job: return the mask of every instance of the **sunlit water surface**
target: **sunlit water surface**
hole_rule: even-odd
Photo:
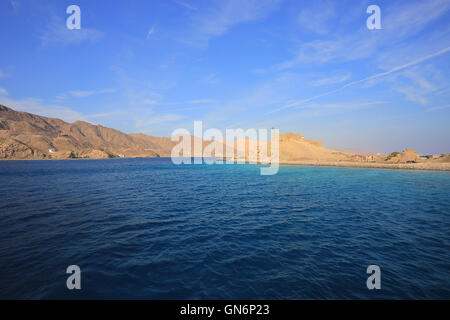
[[[93,298],[208,299],[423,298],[450,298],[450,174],[445,172],[430,172],[323,167],[283,166],[276,176],[261,176],[258,165],[173,165],[169,159],[118,159],[113,160],[45,161],[9,161],[0,163],[0,298]],[[66,267],[74,264],[81,267],[81,290],[67,290],[66,285]],[[381,268],[381,290],[368,290],[366,286],[366,268],[373,263]]]

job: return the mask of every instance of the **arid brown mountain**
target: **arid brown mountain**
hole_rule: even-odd
[[[0,104],[0,159],[57,159],[80,158],[106,158],[129,157],[170,157],[172,148],[178,143],[166,137],[155,137],[143,134],[126,134],[117,130],[81,121],[70,123],[65,122],[59,119],[45,117],[23,112],[19,112]],[[203,148],[211,142],[201,141]],[[192,139],[191,153],[193,156],[194,141]],[[190,137],[193,139],[202,140],[199,138]]]
[[[321,161],[319,160],[334,161],[346,161],[351,160],[351,155],[349,154],[337,151],[323,147],[322,141],[314,140],[309,140],[299,134],[289,133],[288,134],[280,135],[279,144],[280,142],[280,161],[291,161],[314,160]]]
[[[18,112],[0,104],[0,159],[54,159],[87,158],[147,157],[170,157],[172,149],[179,142],[174,142],[170,138],[149,136],[144,134],[126,134],[117,130],[81,121],[70,123],[65,122],[59,119],[45,117],[23,112]],[[445,163],[450,162],[450,155],[420,157],[414,150],[408,149],[402,152],[395,152],[389,155],[364,156],[324,148],[321,141],[309,140],[299,134],[293,133],[279,134],[279,161],[285,163],[314,161],[319,162],[344,162],[400,164],[405,163]],[[214,156],[227,156],[226,150],[235,150],[240,148],[237,143],[230,145],[224,142],[215,141],[223,149],[223,154]],[[249,140],[245,139],[245,159],[249,160]],[[204,149],[212,141],[204,141],[200,138],[189,136],[200,141]],[[194,141],[192,139],[191,153],[193,156]],[[268,147],[270,151],[270,141]]]
[[[127,157],[169,157],[172,149],[176,143],[169,138],[148,136],[144,134],[126,134],[114,129],[81,121],[77,121],[73,123],[67,123],[59,119],[49,118],[28,113],[15,111],[5,106],[0,105],[0,159],[55,159],[78,158],[104,158]],[[350,159],[347,154],[324,148],[320,142],[308,140],[297,134],[285,134],[280,136],[280,160],[321,160],[325,159],[334,161]],[[211,142],[202,141],[203,148]],[[223,151],[225,156],[225,145]]]
[[[167,145],[165,138],[148,137],[149,142],[145,144],[131,136],[114,129],[79,121],[72,123],[67,123],[59,119],[49,118],[23,112],[18,112],[4,106],[0,105],[0,159],[53,159],[76,158],[109,158],[125,156],[130,157],[158,157],[159,153],[147,146],[153,141],[162,141],[158,146],[157,150],[162,153]]]

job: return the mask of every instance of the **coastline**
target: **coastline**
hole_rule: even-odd
[[[305,160],[303,161],[283,161],[278,164],[283,165],[293,165],[316,166],[318,167],[323,166],[339,167],[360,168],[387,169],[411,170],[428,171],[450,171],[450,163],[408,163],[387,163],[365,162],[358,162],[344,161],[338,162],[316,161],[311,161]]]
[[[414,163],[387,163],[365,162],[359,162],[343,161],[337,162],[305,160],[300,161],[283,161],[279,162],[279,165],[284,165],[293,166],[298,165],[302,166],[325,167],[339,167],[354,168],[377,169],[413,170],[420,171],[450,171],[450,162],[436,163],[428,163],[424,162]],[[138,159],[136,158],[146,159],[171,158],[169,157],[125,157],[123,158],[81,158],[41,159],[0,159],[0,162],[5,161],[5,162],[12,161],[43,161],[48,160],[52,161],[57,160],[103,160],[126,159]]]

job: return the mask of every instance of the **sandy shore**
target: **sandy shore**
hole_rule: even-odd
[[[335,162],[325,161],[302,160],[304,161],[281,161],[279,165],[292,165],[315,166],[349,167],[352,168],[363,168],[386,169],[420,170],[435,171],[450,171],[450,162],[440,163],[436,162],[402,163],[397,164],[393,163],[360,162],[344,161]],[[110,159],[98,158],[80,158],[70,159],[65,159],[0,159],[0,161],[22,161],[26,160],[28,161],[51,160],[108,160]],[[113,158],[116,159],[128,159],[126,158]],[[156,158],[154,157],[142,157],[145,158]]]
[[[352,162],[348,161],[336,162],[312,161],[284,161],[279,163],[282,165],[295,165],[318,166],[330,166],[341,167],[364,168],[391,169],[418,170],[443,171],[450,171],[450,163],[401,163],[397,164],[391,163],[360,162]]]

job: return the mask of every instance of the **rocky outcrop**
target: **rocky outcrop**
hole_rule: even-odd
[[[305,139],[302,135],[293,133],[288,133],[286,134],[280,134],[279,144],[280,154],[280,161],[301,161],[306,160],[329,161],[351,161],[351,155],[349,154],[334,150],[323,147],[322,141]]]
[[[158,157],[159,154],[140,140],[114,129],[79,121],[72,123],[67,123],[59,119],[49,118],[23,112],[18,112],[0,104],[0,159],[55,159],[78,158],[104,158],[127,157]],[[160,151],[165,151],[164,147],[156,145],[151,146]]]
[[[128,157],[170,157],[173,147],[179,143],[165,137],[155,137],[143,134],[126,134],[117,130],[98,125],[94,125],[83,121],[68,123],[59,119],[44,117],[24,112],[18,112],[0,104],[0,159],[62,159],[85,158],[98,158],[102,159]],[[450,153],[438,156],[419,157],[418,153],[411,149],[386,155],[368,155],[354,154],[325,148],[320,140],[310,140],[297,133],[279,134],[279,161],[283,163],[308,161],[333,163],[338,162],[370,163],[403,164],[407,163],[440,162],[445,163],[450,162]],[[243,153],[235,152],[235,159],[240,160],[241,155],[245,155],[243,161],[249,161],[249,139],[243,139],[242,143],[221,141],[214,141],[219,145],[218,149],[222,149],[222,154],[218,155],[213,153],[212,156],[222,157],[244,148]],[[198,137],[188,136],[192,139],[190,155],[194,155],[194,140],[201,143],[203,150],[212,142],[203,140]],[[267,159],[263,154],[262,148],[257,147],[256,153],[258,160]],[[270,141],[267,149],[270,156]]]
[[[396,152],[392,153],[386,157],[385,161],[392,163],[413,163],[418,161],[419,159],[419,155],[415,150],[411,149],[407,149],[402,152]]]
[[[0,159],[28,159],[41,158],[41,155],[35,153],[33,148],[19,141],[9,138],[0,138]]]

